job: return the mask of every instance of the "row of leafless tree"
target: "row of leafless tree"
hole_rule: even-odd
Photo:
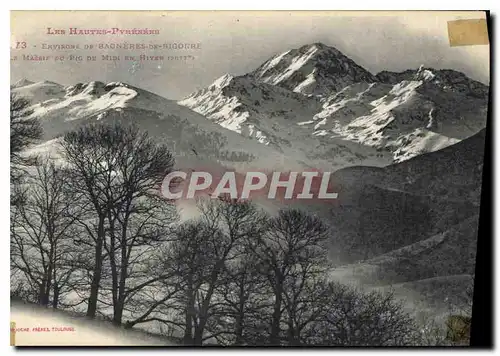
[[[186,345],[199,345],[211,343],[230,345],[401,345],[415,343],[416,325],[391,294],[362,293],[354,288],[332,282],[328,279],[324,242],[330,237],[327,227],[316,217],[298,210],[284,210],[270,217],[250,202],[225,199],[211,199],[198,201],[199,217],[180,223],[175,205],[159,196],[161,180],[173,167],[174,161],[167,147],[154,141],[135,126],[115,124],[91,124],[72,131],[60,138],[58,157],[38,157],[35,164],[19,173],[13,181],[13,199],[11,213],[11,259],[14,293],[30,301],[55,308],[72,309],[85,308],[86,316],[93,319],[100,314],[110,316],[114,324],[127,328],[154,323],[167,327]],[[39,133],[35,122],[30,122],[36,128],[23,139],[14,157],[22,157],[22,151]],[[26,166],[26,161],[15,158],[12,167]],[[11,114],[11,121],[22,120],[20,114]]]
[[[265,216],[249,202],[224,201],[202,202],[200,208],[202,215],[200,219],[183,224],[177,233],[178,239],[173,256],[174,269],[181,267],[181,272],[173,279],[181,281],[175,305],[178,309],[178,314],[185,317],[178,325],[184,332],[184,343],[199,345],[206,340],[220,344],[285,345],[395,345],[409,343],[415,326],[410,318],[392,296],[375,293],[363,294],[352,288],[329,281],[326,272],[325,250],[322,245],[329,232],[319,219],[297,210],[284,210],[274,217]]]

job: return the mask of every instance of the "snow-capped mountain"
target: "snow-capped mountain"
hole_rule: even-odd
[[[55,143],[64,132],[86,123],[96,121],[114,121],[133,122],[155,138],[168,144],[175,156],[177,169],[206,169],[213,174],[228,171],[301,171],[309,169],[337,171],[331,178],[340,189],[338,202],[308,209],[329,218],[337,228],[330,251],[342,251],[338,243],[343,239],[348,242],[349,255],[359,268],[367,265],[399,271],[398,280],[381,273],[391,283],[420,283],[415,289],[433,279],[448,283],[452,277],[471,273],[474,255],[482,166],[482,155],[489,88],[458,72],[421,67],[400,73],[382,72],[374,76],[334,49],[316,44],[275,56],[253,72],[242,76],[223,75],[208,87],[177,103],[142,89],[121,82],[105,83],[97,81],[66,86],[48,81],[34,83],[23,79],[11,86],[13,92],[30,100],[32,114],[42,121],[45,142],[32,148],[31,152],[54,152]],[[343,72],[322,70],[328,66],[328,56],[333,56],[332,66],[342,63]],[[267,200],[259,203],[262,208],[281,208],[281,203]],[[357,270],[351,265],[344,269],[335,269],[334,273]],[[362,276],[376,282],[380,275]],[[444,287],[453,295],[456,289]],[[294,202],[299,208],[306,202]]]
[[[30,100],[33,104],[30,108],[32,115],[40,119],[44,130],[44,140],[48,141],[35,148],[43,151],[49,149],[53,141],[66,131],[85,123],[102,120],[109,121],[114,120],[133,121],[142,129],[148,131],[150,135],[168,143],[173,153],[179,158],[178,162],[189,166],[206,165],[238,169],[284,167],[299,169],[304,167],[293,157],[286,157],[280,152],[271,147],[241,136],[214,123],[202,116],[174,102],[144,90],[120,82],[106,83],[99,82],[81,83],[66,87],[53,82],[43,81],[14,88],[13,92]]]
[[[474,88],[467,91],[462,87],[463,83],[457,83],[456,87],[448,81],[443,81],[443,72],[421,68],[410,75],[403,76],[404,79],[393,84],[391,79],[372,83],[357,83],[347,87],[325,99],[322,111],[315,115],[309,125],[313,127],[314,135],[339,135],[353,141],[382,150],[391,152],[396,163],[423,153],[435,151],[455,143],[476,133],[485,127],[487,114],[487,100],[488,90],[486,86],[466,78],[463,74],[451,71],[456,75],[462,77]]]
[[[353,83],[360,82],[371,82],[375,80],[374,76],[335,48],[327,46],[321,43],[316,43],[303,46],[297,49],[293,49],[277,55],[265,62],[258,68],[249,74],[258,81],[275,85],[303,94],[318,95],[323,95],[340,90]]]
[[[245,136],[256,139],[260,142],[266,144],[274,144],[279,146],[280,134],[274,132],[275,122],[269,118],[282,118],[288,121],[291,130],[302,116],[310,114],[311,108],[318,111],[321,105],[318,99],[309,98],[282,88],[265,83],[256,82],[251,76],[234,77],[230,75],[224,75],[209,86],[194,95],[182,100],[179,104],[189,107],[193,107],[201,114],[208,117],[222,126]],[[280,127],[281,130],[287,127]]]
[[[11,88],[17,88],[28,85],[32,84],[34,83],[24,78],[22,78],[15,83],[11,85]]]
[[[178,102],[179,104],[190,108],[222,126],[257,141],[261,144],[272,147],[288,157],[294,157],[305,164],[318,169],[338,169],[356,164],[376,165],[382,162],[385,166],[393,160],[389,152],[378,152],[372,147],[359,145],[359,143],[347,140],[341,137],[334,138],[330,137],[326,139],[320,135],[314,135],[304,119],[311,117],[323,107],[319,97],[307,96],[276,86],[265,83],[258,82],[250,75],[235,77],[228,75],[224,75],[208,87]]]
[[[382,166],[446,147],[474,134],[485,127],[489,87],[468,78],[462,73],[451,70],[437,70],[422,67],[400,73],[386,72],[373,75],[334,48],[316,43],[276,55],[249,74],[237,77],[227,74],[218,79],[210,86],[178,102],[207,117],[222,126],[254,139],[265,145],[272,145],[282,152],[297,150],[304,152],[309,160],[324,160],[327,156],[334,169],[356,164],[365,164]]]

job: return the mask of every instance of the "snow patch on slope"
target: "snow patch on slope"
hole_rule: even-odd
[[[302,55],[295,57],[291,60],[291,64],[286,68],[284,72],[280,73],[277,75],[272,75],[264,78],[261,73],[260,78],[263,78],[263,82],[271,84],[276,85],[291,77],[295,72],[301,69],[303,65],[307,63],[318,50],[317,46],[311,46],[307,51],[307,52]],[[283,58],[289,51],[279,56],[279,58]],[[293,90],[295,91],[299,91],[300,84]]]
[[[261,69],[259,75],[261,77],[269,70],[272,68],[273,68],[280,62],[283,57],[287,55],[290,51],[290,50],[287,51],[277,55],[270,60],[266,63],[264,65]]]
[[[403,81],[393,85],[376,83],[352,85],[329,97],[325,102],[321,111],[312,118],[315,123],[313,129],[316,135],[325,135],[329,134],[333,137],[341,136],[348,140],[373,147],[380,151],[392,152],[394,162],[402,161],[423,153],[440,149],[460,141],[443,133],[432,131],[437,125],[433,113],[435,104],[427,100],[423,100],[417,89],[423,84],[424,80]]]
[[[234,77],[228,74],[226,74],[215,80],[209,87],[178,102],[181,105],[188,107],[201,114],[208,116],[223,127],[238,133],[242,133],[242,125],[248,118],[249,112],[235,110],[242,105],[236,96],[225,96],[222,91],[233,81]]]

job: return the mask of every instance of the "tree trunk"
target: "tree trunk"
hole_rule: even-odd
[[[272,319],[270,339],[270,345],[280,345],[280,327],[281,313],[282,295],[281,288],[278,288],[275,298]]]
[[[59,283],[55,282],[53,288],[54,294],[52,304],[52,308],[57,309],[58,305],[59,297],[59,293],[60,293],[58,284]]]
[[[42,281],[39,285],[38,298],[38,304],[45,306],[48,304],[48,297],[46,293],[47,279],[45,276]]]
[[[50,292],[52,287],[52,283],[53,267],[52,262],[48,262],[50,263],[49,266],[47,273],[47,277],[45,287],[44,296],[43,300],[42,305],[47,306],[49,305]]]
[[[117,326],[121,326],[122,322],[123,308],[123,304],[121,300],[118,300],[117,303],[115,303],[113,307],[114,310],[113,315],[113,324]]]
[[[118,282],[118,271],[115,258],[115,240],[114,225],[114,221],[111,215],[113,213],[109,207],[108,210],[109,231],[108,229],[109,236],[109,251],[108,249],[110,267],[111,269],[112,283],[112,287],[111,289],[112,293],[113,317],[113,323],[116,324],[118,319],[120,319],[119,324],[121,323],[121,317],[119,309]]]
[[[196,345],[202,345],[204,331],[208,318],[209,310],[212,296],[214,292],[215,284],[216,279],[217,281],[218,272],[213,272],[211,277],[212,282],[209,288],[203,301],[201,309],[199,312],[199,320],[198,324],[195,328],[194,343]]]
[[[86,315],[89,318],[95,318],[97,307],[98,296],[100,285],[101,274],[102,268],[102,253],[104,238],[104,219],[101,218],[101,221],[99,222],[98,235],[96,243],[95,252],[95,264],[92,277],[90,295],[88,301],[88,307]]]
[[[127,250],[126,239],[122,237],[121,246],[121,263],[119,277],[117,294],[117,298],[114,304],[114,309],[113,322],[117,325],[121,325],[122,322],[123,312],[125,301],[125,288],[127,277],[128,262],[127,259]]]
[[[193,345],[200,346],[202,345],[204,328],[206,323],[206,320],[203,316],[201,319],[200,317],[200,324],[195,329],[195,331],[193,341]]]
[[[186,345],[192,345],[193,341],[192,330],[192,320],[191,313],[188,309],[190,307],[186,308],[185,319],[185,329],[183,339],[183,344]]]
[[[298,331],[295,329],[294,324],[292,320],[289,320],[288,325],[288,331],[287,329],[288,337],[288,346],[299,346],[300,344],[299,340]]]
[[[91,285],[90,295],[88,301],[88,307],[87,311],[86,316],[90,318],[95,318],[96,313],[97,309],[97,302],[100,282],[101,272],[101,263],[96,261],[96,265],[94,269],[93,274]]]
[[[239,300],[237,313],[235,323],[235,345],[239,345],[243,344],[243,331],[244,327],[245,309],[245,305],[247,298],[245,294],[246,293],[245,288],[245,276],[243,273],[240,279],[239,290]]]
[[[188,287],[187,295],[187,299],[185,315],[185,328],[183,340],[183,344],[188,345],[193,345],[193,337],[192,332],[193,326],[194,306],[195,299],[194,294],[192,287],[192,282],[188,276],[188,283],[190,283]]]
[[[243,319],[244,317],[243,312],[239,312],[236,317],[235,333],[236,337],[235,341],[235,345],[242,345],[243,343]]]

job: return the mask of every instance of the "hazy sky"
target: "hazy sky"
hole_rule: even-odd
[[[198,89],[206,86],[225,73],[240,75],[252,70],[275,54],[313,42],[321,42],[335,47],[374,74],[382,70],[400,71],[421,66],[454,69],[464,72],[472,78],[489,84],[489,45],[450,47],[448,42],[447,21],[464,18],[484,18],[484,12],[336,12],[323,11],[279,12],[257,12],[214,11],[199,12],[75,11],[11,12],[11,47],[15,49],[17,42],[27,42],[27,49],[11,50],[11,56],[25,54],[50,55],[121,55],[121,61],[103,61],[99,59],[95,62],[53,61],[34,62],[19,60],[11,62],[11,83],[23,78],[33,81],[48,80],[66,85],[97,80],[105,82],[122,81],[154,92],[171,99],[179,99]],[[84,44],[125,43],[159,44],[176,42],[201,44],[201,49],[186,51],[162,50],[153,51],[109,50],[83,50]],[[47,35],[47,27],[63,29],[68,33],[70,27],[83,28],[140,28],[159,29],[160,35],[87,36]],[[170,60],[141,62],[125,61],[123,55],[193,55],[194,59],[183,61]],[[41,48],[43,44],[78,44],[82,46],[80,50],[53,51]]]

